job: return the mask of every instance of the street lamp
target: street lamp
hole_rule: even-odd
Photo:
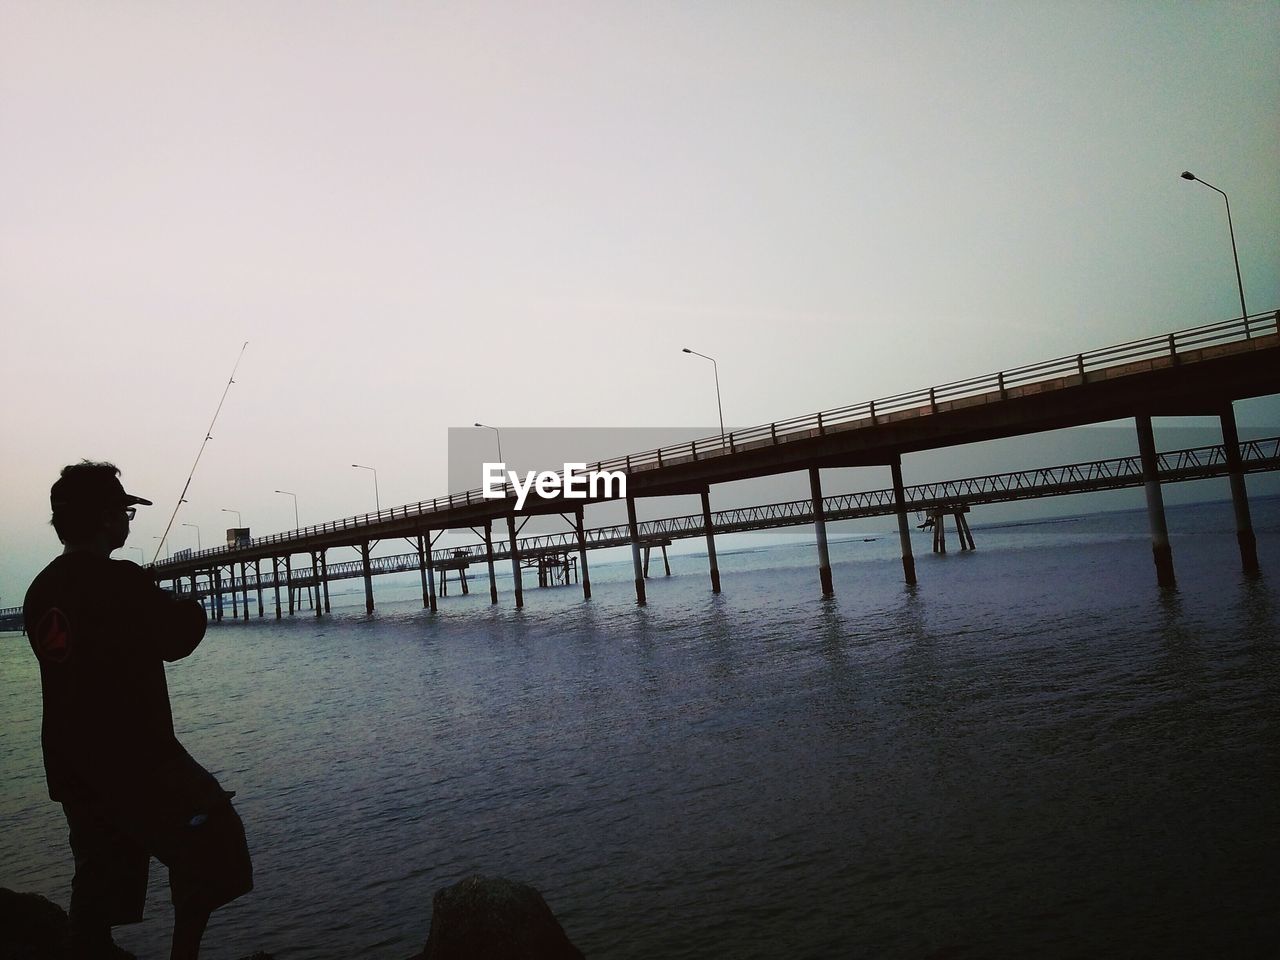
[[[146,561],[145,560],[145,553],[141,547],[131,546],[127,549],[136,550],[140,553],[140,565],[144,565]]]
[[[295,511],[295,530],[300,530],[300,523],[298,516],[297,495],[291,492],[282,490],[275,490],[274,492],[278,494],[290,495],[293,498]]]
[[[167,544],[164,540],[164,538],[159,535],[154,535],[150,538],[162,542],[166,547],[166,559],[169,559],[171,555]],[[158,553],[159,549],[162,544],[157,544],[157,555]]]
[[[222,512],[234,513],[237,517],[236,528],[242,528],[241,513],[237,510],[226,508],[220,508]]]
[[[1246,308],[1240,269],[1229,203],[1226,193],[1189,171],[1183,171],[1180,177],[1186,180],[1198,182],[1220,194],[1223,198],[1226,208],[1228,223],[1236,274],[1242,314],[1242,320],[1245,326],[1246,339],[1249,335],[1248,313]]]
[[[378,491],[377,472],[375,468],[368,466],[357,464],[350,465],[355,468],[370,470],[373,474],[375,489],[375,501],[376,511],[380,514],[380,499]]]
[[[719,384],[718,379],[718,367],[714,358],[705,355],[692,350],[686,347],[682,352],[703,358],[712,362],[716,388],[718,413],[719,413],[721,439],[723,448],[725,436],[723,417]]]
[[[480,428],[492,429],[495,433],[497,441],[498,461],[504,464],[501,448],[500,431],[495,427],[476,422],[473,426]]]
[[[182,525],[186,527],[191,527],[195,529],[197,533],[197,552],[202,551],[201,539],[199,526],[197,524],[187,523],[183,522]]]

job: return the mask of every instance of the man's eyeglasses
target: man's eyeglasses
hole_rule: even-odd
[[[131,521],[135,519],[137,508],[133,506],[123,508],[127,520]]]

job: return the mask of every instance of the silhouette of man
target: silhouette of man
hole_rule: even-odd
[[[25,595],[25,629],[40,666],[43,701],[42,749],[50,798],[63,804],[75,866],[69,909],[72,958],[131,958],[112,941],[111,926],[141,921],[151,856],[167,865],[175,915],[172,960],[195,960],[211,912],[252,889],[252,870],[241,820],[217,780],[192,759],[175,737],[163,663],[190,655],[205,634],[205,610],[194,599],[177,599],[157,586],[138,565],[109,556],[126,541],[136,508],[151,502],[125,492],[114,464],[84,462],[64,468],[51,489],[52,523],[65,549],[37,577]]]

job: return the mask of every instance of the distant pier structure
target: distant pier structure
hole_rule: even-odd
[[[965,515],[970,511],[969,506],[962,504],[944,506],[938,506],[930,508],[925,522],[919,525],[921,529],[931,529],[933,536],[932,549],[934,553],[946,554],[946,520],[949,515],[953,519],[960,548],[963,551],[975,549],[974,541]]]
[[[448,596],[448,576],[450,571],[455,572],[457,581],[463,595],[469,594],[469,586],[467,574],[470,564],[469,555],[464,551],[453,551],[453,555],[435,564],[436,569],[440,571],[440,596]]]
[[[525,555],[524,562],[525,568],[537,570],[538,587],[543,588],[558,586],[566,586],[578,583],[578,561],[571,551],[552,549],[533,556]]]
[[[264,616],[263,590],[272,590],[276,617],[283,615],[281,587],[292,615],[305,599],[318,616],[330,610],[329,581],[363,577],[367,611],[374,610],[373,576],[416,569],[420,572],[424,607],[436,609],[436,579],[443,597],[451,573],[465,595],[471,564],[484,564],[492,603],[498,603],[495,563],[510,560],[515,606],[523,606],[523,570],[536,570],[539,587],[580,584],[585,600],[591,597],[588,551],[605,547],[630,546],[637,602],[645,604],[650,555],[658,549],[669,574],[666,549],[676,538],[705,537],[711,590],[721,590],[715,534],[803,525],[814,527],[821,595],[835,594],[826,534],[828,523],[855,517],[896,516],[905,583],[916,583],[910,516],[918,511],[933,519],[934,551],[946,551],[944,524],[954,522],[962,551],[974,546],[966,515],[975,505],[1137,485],[1145,490],[1156,582],[1167,590],[1177,586],[1161,491],[1162,483],[1212,476],[1228,477],[1242,571],[1254,575],[1259,566],[1244,476],[1251,472],[1280,469],[1280,440],[1239,442],[1233,402],[1280,393],[1280,310],[1173,332],[880,399],[587,465],[589,469],[623,472],[626,477],[627,523],[587,529],[583,510],[597,501],[545,498],[532,490],[520,511],[513,490],[497,500],[470,491],[193,553],[151,565],[155,579],[207,599],[215,618]],[[1139,456],[911,486],[904,481],[904,456],[921,451],[1127,418],[1134,424]],[[804,500],[713,512],[710,497],[716,484],[793,472],[808,475],[810,496]],[[1168,416],[1213,416],[1221,425],[1222,445],[1162,453],[1156,447],[1153,420]],[[888,465],[893,485],[885,490],[831,496],[823,492],[824,469]],[[701,514],[641,521],[640,505],[652,498],[699,495]],[[569,522],[564,533],[521,538],[519,529],[530,516],[559,514]],[[463,548],[436,549],[444,531],[475,530],[479,542]],[[373,558],[373,546],[394,539],[408,540],[413,552]],[[334,549],[354,550],[358,557],[330,564],[328,554]]]

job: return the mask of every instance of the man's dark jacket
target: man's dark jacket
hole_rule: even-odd
[[[202,638],[207,624],[203,608],[192,599],[174,600],[133,563],[85,553],[59,555],[39,574],[27,592],[24,607],[26,632],[40,665],[44,707],[42,741],[49,794],[56,801],[102,800],[114,805],[149,806],[150,787],[171,768],[192,762],[175,737],[163,663],[190,655]]]

